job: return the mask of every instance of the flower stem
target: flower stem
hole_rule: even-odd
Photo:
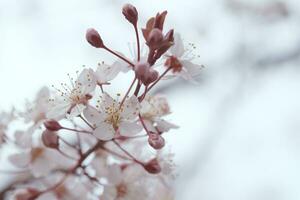
[[[135,77],[130,86],[122,100],[120,104],[119,109],[121,108],[125,101],[125,99],[126,99],[134,84],[137,79],[136,76]]]
[[[137,59],[139,63],[140,60],[140,52],[141,54],[140,49],[140,42],[138,30],[137,26],[135,25],[134,27],[136,35],[137,44],[137,48],[138,58]]]
[[[126,62],[131,66],[134,67],[134,64],[126,58],[124,56],[120,55],[112,50],[105,46],[105,47],[103,48],[112,54]]]

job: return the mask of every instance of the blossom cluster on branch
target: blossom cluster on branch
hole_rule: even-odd
[[[1,192],[1,199],[28,200],[82,199],[121,200],[163,200],[174,199],[172,186],[173,180],[176,175],[173,154],[166,149],[164,136],[166,132],[179,127],[165,118],[171,113],[169,105],[165,96],[152,93],[152,89],[161,81],[177,76],[195,82],[194,77],[198,75],[203,67],[192,62],[196,57],[192,51],[195,47],[192,43],[185,47],[180,35],[172,30],[164,31],[164,24],[167,12],[159,13],[148,20],[146,26],[140,30],[138,26],[138,11],[134,6],[126,4],[122,10],[123,15],[133,27],[136,38],[135,58],[129,58],[107,46],[97,31],[91,28],[87,30],[86,39],[89,44],[97,49],[102,50],[114,55],[117,59],[113,64],[99,63],[97,69],[87,68],[76,72],[77,76],[74,80],[68,73],[69,83],[62,83],[52,89],[42,88],[33,102],[27,102],[26,110],[21,112],[14,110],[10,113],[2,113],[0,117],[0,143],[3,151],[9,148],[11,152],[7,157],[10,167],[2,168],[0,172],[9,174],[20,175],[8,186]],[[119,73],[126,73],[133,78],[126,91],[110,95],[107,89],[113,85],[111,81],[117,77]],[[141,52],[141,44],[146,46],[146,53]],[[140,43],[140,32],[145,41],[144,45]]]

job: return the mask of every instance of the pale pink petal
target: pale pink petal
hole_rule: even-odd
[[[76,89],[79,89],[83,95],[86,94],[90,93],[95,89],[96,85],[96,80],[94,76],[94,73],[92,69],[84,69],[80,74],[76,82]]]
[[[115,131],[111,125],[103,122],[104,123],[100,123],[98,127],[93,131],[94,136],[101,140],[108,141],[106,140],[111,140],[114,136],[115,135]]]
[[[86,105],[81,104],[77,104],[79,105],[74,106],[71,110],[69,114],[67,114],[67,118],[70,119],[74,118],[75,117],[76,117],[81,114],[86,107]]]
[[[182,40],[180,34],[176,33],[175,35],[174,33],[174,44],[171,48],[170,50],[173,55],[179,58],[182,56],[183,56],[184,52],[184,45]]]
[[[102,102],[101,103],[101,108],[104,113],[108,108],[114,107],[118,104],[109,94],[105,93],[103,93],[103,95],[101,97]]]
[[[100,83],[105,83],[112,80],[113,79],[117,76],[120,71],[120,67],[117,65],[110,65],[102,64],[100,65],[99,65],[95,73],[95,77],[97,78],[97,82]]]
[[[201,65],[196,64],[191,62],[192,61],[187,60],[183,60],[181,61],[183,65],[186,70],[192,77],[197,76],[200,74],[203,68],[203,66]]]
[[[139,165],[131,165],[127,167],[126,167],[124,171],[123,172],[123,176],[122,176],[124,181],[127,183],[132,183],[139,180],[144,174],[145,176],[145,172],[143,168]]]
[[[103,194],[102,194],[100,199],[107,200],[116,200],[117,196],[117,191],[115,186],[104,186],[104,190]]]
[[[148,130],[154,132],[156,132],[156,130],[153,123],[154,123],[154,122],[150,120],[144,119],[144,123]]]
[[[55,104],[51,107],[46,115],[47,118],[50,119],[54,119],[59,120],[65,117],[66,115],[66,114],[70,108],[71,105],[70,102],[64,101],[60,101],[58,98],[55,102]]]
[[[21,168],[27,167],[29,165],[31,158],[30,153],[28,152],[24,153],[19,153],[13,154],[8,157],[8,160],[14,165]]]
[[[121,183],[122,182],[123,174],[122,176],[122,171],[119,165],[115,164],[111,166],[109,166],[108,170],[108,174],[107,179],[108,177],[109,184],[117,185]]]
[[[139,102],[136,96],[131,96],[131,97],[125,100],[123,107],[123,112],[121,113],[121,117],[126,120],[134,120],[138,116],[140,107]]]
[[[124,73],[128,72],[132,67],[126,62],[124,60],[120,59],[116,60],[113,64],[113,66],[119,69]],[[123,54],[119,52],[117,52],[118,54],[124,57],[125,57],[124,54]]]
[[[23,148],[27,148],[31,147],[32,139],[32,133],[25,131],[27,132],[21,131],[16,131],[15,134],[16,144]]]
[[[52,170],[54,165],[53,161],[51,161],[47,160],[42,157],[35,159],[33,163],[31,165],[31,170],[32,174],[36,177],[44,176],[48,175],[51,170]]]
[[[120,123],[119,130],[121,135],[124,136],[130,137],[131,136],[135,135],[140,132],[142,131],[142,126],[139,124],[135,122],[130,122],[124,121]]]
[[[162,119],[157,121],[156,120],[158,130],[161,132],[166,132],[170,130],[171,129],[176,129],[180,127],[172,123]]]
[[[101,113],[95,108],[91,106],[87,106],[83,111],[83,114],[86,120],[94,126],[96,127],[105,120],[105,115],[102,113]]]

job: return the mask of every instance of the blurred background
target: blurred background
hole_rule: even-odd
[[[102,60],[112,62],[114,58],[89,46],[85,40],[85,32],[87,28],[94,27],[100,32],[105,42],[116,50],[124,52],[129,56],[128,42],[135,42],[132,28],[123,18],[121,10],[123,3],[132,3],[138,8],[140,15],[140,25],[144,26],[147,19],[159,11],[168,10],[167,26],[181,33],[186,43],[192,42],[197,46],[196,53],[201,56],[197,62],[206,66],[199,78],[198,86],[179,80],[160,85],[159,91],[169,97],[173,112],[170,119],[182,127],[168,134],[168,141],[176,155],[179,176],[176,181],[177,200],[191,199],[214,200],[300,200],[300,194],[300,68],[300,5],[298,0],[148,0],[141,1],[105,0],[65,0],[0,0],[0,110],[8,110],[11,106],[22,107],[26,99],[33,99],[35,94],[41,86],[59,85],[62,80],[67,81],[66,73],[73,73],[83,65],[94,67]],[[113,86],[124,85],[125,77]]]

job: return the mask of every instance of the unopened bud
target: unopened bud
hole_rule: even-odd
[[[150,67],[149,63],[145,62],[140,62],[136,64],[134,68],[137,78],[140,79],[148,72]]]
[[[142,82],[144,83],[142,84],[148,85],[153,82],[156,81],[159,75],[159,73],[155,70],[151,68],[152,69],[149,69],[147,76],[146,76]]]
[[[162,31],[157,28],[155,28],[151,30],[147,39],[147,45],[152,49],[157,49],[161,44],[163,40],[163,35]]]
[[[138,63],[135,67],[134,69],[136,74],[136,76],[144,85],[148,85],[156,80],[158,80],[157,79],[159,75],[157,71],[151,68],[150,67],[149,63]]]
[[[155,18],[154,27],[159,29],[162,30],[163,30],[165,20],[167,13],[167,11],[163,11],[165,12],[160,13],[162,14],[158,13]]]
[[[104,48],[104,45],[102,40],[99,34],[95,29],[91,28],[89,28],[86,33],[86,40],[93,46],[97,48]]]
[[[47,130],[53,131],[57,131],[63,128],[62,127],[56,120],[49,120],[45,122],[44,121],[44,126],[45,126]]]
[[[151,146],[155,149],[158,149],[156,150],[163,148],[165,146],[165,142],[164,138],[160,135],[156,133],[150,133],[148,138],[148,142],[150,145]]]
[[[167,33],[165,36],[165,40],[169,41],[167,42],[172,42],[173,44],[174,40],[174,29],[172,29],[168,32]]]
[[[138,18],[138,14],[137,10],[133,5],[129,4],[125,4],[123,7],[122,12],[126,19],[135,26],[137,24]]]
[[[50,132],[52,131],[45,130],[42,135],[42,140],[45,146],[49,148],[57,149],[59,145],[59,138],[55,132]]]
[[[144,164],[144,169],[148,172],[152,174],[157,174],[161,172],[161,168],[156,158],[153,159],[148,162],[149,163]]]

